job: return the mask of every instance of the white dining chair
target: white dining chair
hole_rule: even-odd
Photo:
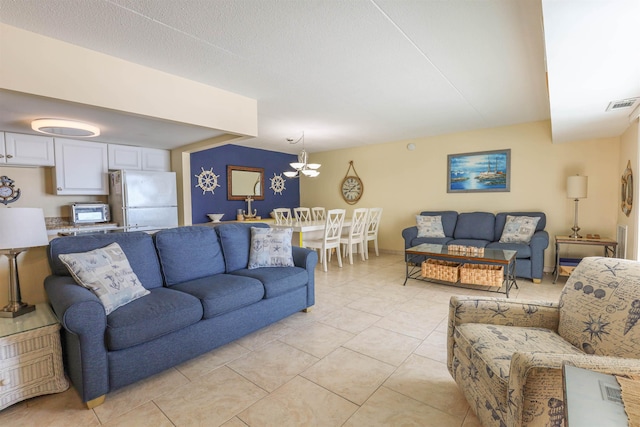
[[[324,221],[326,218],[326,212],[324,207],[313,207],[311,208],[312,216],[314,221]]]
[[[366,229],[365,234],[365,240],[364,244],[365,248],[365,258],[368,259],[368,242],[373,240],[376,256],[379,256],[378,241],[378,234],[382,213],[383,208],[370,208],[368,216]]]
[[[327,272],[327,265],[330,258],[331,250],[335,248],[339,267],[342,267],[342,263],[340,247],[340,241],[342,229],[346,211],[343,209],[333,209],[328,211],[327,210],[323,236],[319,239],[309,239],[304,241],[304,246],[313,249],[320,249],[320,260],[323,266],[323,270]]]
[[[276,208],[272,211],[274,212],[275,221],[277,225],[289,225],[293,223],[292,219],[291,210],[288,208]]]
[[[299,222],[307,222],[312,220],[311,210],[309,208],[303,207],[296,207],[298,208],[294,208],[294,212],[295,220]]]
[[[350,264],[353,264],[353,253],[354,247],[357,247],[363,261],[365,261],[365,233],[368,216],[368,208],[357,208],[359,209],[354,209],[351,224],[346,232],[343,232],[341,236],[340,243],[342,244],[343,254],[346,258],[348,254]]]

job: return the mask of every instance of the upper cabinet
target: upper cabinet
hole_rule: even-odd
[[[122,169],[133,170],[158,171],[170,171],[170,154],[168,150],[129,146],[114,144],[108,144],[109,165],[109,169],[116,170]]]
[[[8,133],[4,133],[0,132],[0,165],[31,166],[54,166],[54,143],[52,137],[22,134]]]
[[[57,195],[108,195],[108,153],[107,144],[102,143],[68,139],[55,138],[55,187]]]

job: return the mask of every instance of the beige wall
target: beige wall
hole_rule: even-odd
[[[579,202],[579,225],[583,233],[594,233],[614,237],[617,223],[620,152],[619,137],[562,144],[551,144],[549,121],[539,122],[382,144],[371,146],[311,154],[310,161],[322,164],[320,177],[313,179],[303,178],[301,184],[301,204],[305,206],[324,206],[328,208],[347,208],[348,212],[355,207],[384,207],[379,239],[380,247],[386,251],[403,251],[402,229],[415,224],[414,215],[424,210],[487,211],[491,212],[527,210],[544,211],[547,216],[547,230],[552,238],[558,234],[569,234],[573,222],[574,202],[566,198],[566,177],[577,173],[589,176],[588,197]],[[511,191],[496,193],[446,193],[447,155],[452,154],[511,148]],[[353,206],[347,205],[342,199],[338,188],[352,159],[357,172],[363,181],[365,190],[361,201]],[[545,253],[545,269],[552,270],[554,251],[552,243]],[[579,248],[571,248],[565,256],[577,255]],[[416,144],[415,151],[409,151],[406,147],[409,142]]]
[[[621,191],[616,191],[618,195],[618,214],[617,223],[623,225],[627,225],[627,248],[626,259],[638,259],[638,205],[638,176],[639,171],[638,166],[639,162],[638,157],[639,153],[638,146],[640,145],[639,122],[637,118],[621,137],[620,150],[620,155],[618,167],[618,176],[621,177],[626,168],[629,161],[631,162],[631,167],[635,181],[633,199],[635,203],[628,218],[623,212],[620,207],[621,203]],[[620,185],[620,177],[618,180],[618,190]]]

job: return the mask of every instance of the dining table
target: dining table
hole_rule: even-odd
[[[310,221],[293,221],[287,224],[277,224],[274,222],[268,224],[272,228],[292,228],[293,232],[298,233],[299,237],[299,246],[303,246],[303,237],[304,233],[321,231],[324,232],[326,221],[324,220],[319,220],[317,221],[314,220]],[[343,224],[343,230],[351,226],[352,220],[351,218],[345,218]]]

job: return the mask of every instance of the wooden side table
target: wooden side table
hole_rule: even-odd
[[[33,397],[46,394],[61,392],[68,388],[69,384],[64,375],[59,329],[60,325],[47,304],[38,304],[35,311],[15,318],[6,318],[0,319],[0,410],[20,401]]]
[[[615,255],[615,250],[617,246],[617,241],[609,238],[573,238],[569,236],[555,236],[555,249],[556,261],[554,270],[555,276],[553,283],[556,283],[559,275],[561,275],[560,270],[562,265],[560,255],[560,245],[577,245],[598,246],[603,247],[604,255],[606,257]],[[571,260],[575,262],[580,260]]]

